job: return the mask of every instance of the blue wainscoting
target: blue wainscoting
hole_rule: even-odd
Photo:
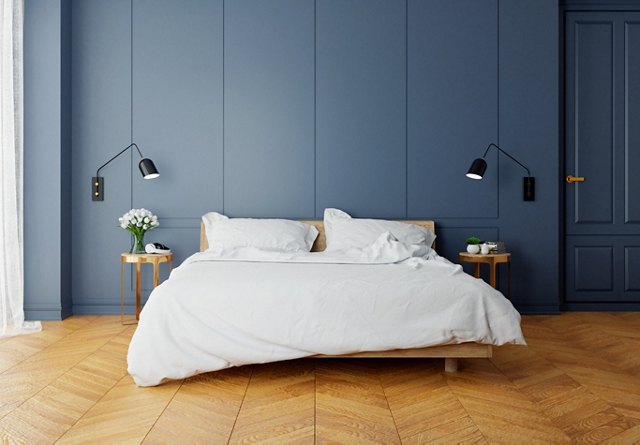
[[[25,2],[24,64],[24,202],[25,214],[24,223],[25,309],[28,317],[40,319],[59,319],[70,314],[72,309],[70,272],[71,262],[70,224],[69,217],[71,213],[70,178],[70,42],[69,38],[70,0],[32,0]]]
[[[101,173],[104,177],[104,202],[91,201],[91,177],[95,176],[97,168],[131,142],[131,2],[127,0],[115,0],[107,2],[100,0],[85,0],[72,3],[72,161],[71,165],[72,185],[72,212],[68,217],[72,227],[72,292],[74,313],[117,313],[119,309],[119,254],[129,249],[130,237],[118,225],[117,219],[132,207],[132,180],[142,181],[140,174],[134,177],[129,167],[136,159],[133,152],[129,152],[107,166]]]
[[[132,137],[146,156],[151,157],[162,175],[154,180],[141,180],[138,164],[139,157],[135,155],[135,161],[131,166],[133,207],[145,207],[166,218],[196,217],[212,209],[222,208],[223,166],[223,15],[223,0],[191,0],[187,1],[165,0],[134,0],[132,12],[133,27],[132,42],[132,92],[132,109],[124,115],[132,118]],[[130,135],[122,134],[123,146],[129,141]]]
[[[325,207],[347,208],[353,215],[364,216],[405,218],[406,214],[406,3],[398,0],[356,0],[347,2],[339,0],[317,1],[316,19],[316,214],[321,216]]]
[[[556,0],[71,0],[60,1],[56,14],[44,14],[53,2],[26,0],[28,53],[26,59],[26,129],[26,222],[51,210],[60,222],[50,227],[29,223],[26,242],[28,316],[40,316],[39,305],[60,309],[72,297],[74,313],[117,313],[119,309],[119,254],[129,248],[130,236],[117,226],[117,218],[131,207],[147,207],[159,215],[162,225],[146,237],[172,246],[178,263],[197,250],[200,214],[213,210],[235,216],[321,218],[324,207],[339,207],[359,217],[436,218],[439,252],[455,261],[467,235],[504,240],[513,254],[513,301],[522,312],[553,312],[559,310],[559,282],[558,9]],[[522,202],[520,167],[492,151],[486,178],[479,183],[464,178],[467,167],[493,141],[530,166],[538,184],[535,203]],[[130,152],[105,168],[105,201],[91,202],[90,179],[96,168],[133,140],[160,168],[161,178],[144,182],[137,171],[137,154]],[[34,247],[45,238],[54,238],[54,254],[61,262],[54,266]],[[58,162],[53,186],[40,163]],[[132,303],[131,274],[126,274],[127,300]],[[144,286],[148,295],[151,271],[144,271]],[[60,40],[53,48],[43,33]],[[33,191],[47,189],[47,200]],[[71,291],[50,293],[50,286]]]
[[[522,179],[527,172],[503,156],[499,157],[499,218],[500,238],[505,240],[513,255],[512,270],[512,300],[521,311],[534,313],[558,311],[560,283],[560,254],[561,250],[560,229],[562,215],[559,198],[563,175],[559,168],[562,155],[559,147],[558,122],[559,99],[558,88],[558,33],[559,25],[556,1],[509,0],[499,2],[499,121],[499,145],[527,165],[536,179],[536,201],[522,202]],[[497,163],[488,167],[497,170]]]
[[[408,216],[413,217],[427,216],[440,217],[484,218],[498,216],[498,188],[496,163],[497,153],[493,151],[487,159],[491,166],[482,182],[472,181],[464,176],[472,160],[482,156],[487,144],[498,141],[498,0],[467,0],[435,1],[409,0],[408,53]],[[447,199],[433,199],[433,194],[427,191],[446,190]]]
[[[198,249],[200,215],[214,209],[222,209],[223,199],[223,0],[193,0],[186,2],[171,0],[135,0],[131,11],[133,24],[132,43],[132,103],[131,116],[132,140],[138,143],[144,155],[152,158],[161,174],[159,178],[148,181],[142,179],[137,165],[138,156],[131,165],[131,208],[149,208],[161,218],[161,225],[146,235],[146,242],[161,242],[171,247],[179,262]],[[152,285],[152,267],[143,267],[143,288],[147,294]]]
[[[227,213],[238,216],[256,217],[285,216],[293,218],[314,215],[314,0],[240,0],[226,2],[224,20],[224,208]]]

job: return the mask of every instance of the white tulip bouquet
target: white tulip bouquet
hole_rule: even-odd
[[[134,237],[134,242],[130,253],[145,253],[144,236],[146,232],[159,226],[158,218],[149,210],[143,208],[141,209],[132,209],[119,218],[120,227],[131,233]]]

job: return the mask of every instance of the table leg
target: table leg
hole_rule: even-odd
[[[511,299],[511,261],[507,262],[508,274],[508,298]]]
[[[153,265],[154,276],[153,281],[154,279],[153,284],[154,288],[158,286],[159,280],[159,271],[160,265],[158,262],[154,262]]]
[[[480,263],[475,263],[474,268],[474,274],[475,278],[480,278]]]
[[[139,320],[141,300],[141,263],[137,262],[139,263],[136,263],[136,320]]]
[[[124,324],[124,285],[123,281],[124,269],[124,262],[122,258],[121,257],[120,264],[120,285],[121,315],[121,324]]]
[[[496,265],[495,263],[491,263],[489,264],[490,270],[490,285],[494,288],[496,288]]]

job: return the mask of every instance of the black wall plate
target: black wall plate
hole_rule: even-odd
[[[523,197],[524,201],[535,201],[535,177],[523,177]]]

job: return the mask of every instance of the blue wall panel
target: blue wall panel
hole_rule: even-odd
[[[71,118],[63,99],[52,97],[61,119],[52,128],[46,118],[32,119],[25,139],[45,141],[40,132],[64,141],[72,131],[71,159],[64,151],[65,141],[52,157],[43,143],[34,145],[38,159],[60,160],[60,177],[71,168],[70,185],[59,177],[60,189],[49,187],[54,197],[46,202],[32,192],[41,187],[37,162],[26,174],[31,201],[54,206],[65,226],[51,229],[60,236],[60,259],[70,267],[64,248],[71,233],[72,290],[75,313],[119,312],[119,254],[130,247],[130,236],[117,226],[117,218],[133,205],[147,207],[160,214],[162,227],[147,234],[147,241],[162,241],[174,248],[177,263],[197,249],[200,213],[217,209],[233,216],[321,217],[324,207],[340,207],[356,216],[436,218],[439,250],[454,262],[468,235],[505,240],[513,256],[513,300],[520,309],[533,312],[557,310],[559,304],[558,89],[558,10],[556,0],[412,0],[408,2],[387,0],[269,0],[209,1],[199,0],[75,0],[71,9]],[[491,152],[487,177],[481,183],[465,179],[464,172],[490,141],[496,142],[530,167],[537,180],[537,198],[532,204],[521,201],[521,167]],[[105,202],[91,202],[89,181],[96,168],[133,139],[139,143],[145,155],[155,160],[162,174],[158,181],[143,181],[137,171],[137,155],[130,152],[105,168]],[[34,80],[52,51],[40,40],[25,68]],[[29,230],[25,254],[29,269],[37,272],[35,246],[46,234]],[[64,285],[65,265],[42,271],[47,284]],[[69,35],[63,15],[29,16],[58,24],[63,41]],[[64,73],[69,63],[63,44],[51,66]],[[29,27],[32,40],[49,28],[38,22],[39,28]],[[69,96],[63,79],[58,96]],[[38,216],[39,206],[28,209],[28,217]],[[125,283],[132,301],[130,272]],[[145,271],[144,288],[148,288],[150,271]]]
[[[61,105],[60,109],[61,117],[61,168],[60,225],[61,259],[60,264],[61,274],[61,301],[63,318],[72,314],[72,243],[73,235],[69,221],[73,214],[71,169],[72,161],[72,134],[71,130],[72,118],[72,77],[71,73],[72,67],[71,12],[71,0],[61,0]]]
[[[562,178],[560,174],[558,75],[558,6],[556,0],[510,0],[500,2],[500,70],[499,119],[500,123],[499,144],[528,167],[536,178],[536,201],[527,203],[522,200],[522,178],[526,173],[522,168],[505,157],[501,157],[499,183],[500,235],[513,255],[512,267],[513,279],[512,298],[517,306],[533,312],[558,310],[560,277],[559,253],[561,249],[559,188]]]
[[[352,1],[318,0],[316,16],[316,175],[316,215],[321,217],[325,207],[343,207],[356,216],[390,217],[406,217],[406,2],[390,0],[356,0]]]
[[[497,0],[409,0],[408,11],[408,216],[412,218],[427,217],[496,217],[498,209],[497,177],[498,173],[497,153],[493,151],[486,157],[489,165],[485,178],[481,181],[470,180],[464,176],[474,158],[481,157],[487,145],[492,142],[497,143],[498,119],[497,113],[498,89],[498,27]],[[447,190],[446,199],[433,199],[432,193],[436,190]]]
[[[63,135],[61,81],[62,71],[61,56],[61,1],[33,0],[25,3],[24,63],[33,69],[24,69],[24,209],[27,216],[24,220],[25,243],[24,247],[25,263],[25,309],[27,318],[61,318],[61,289],[64,280],[61,271],[61,261],[66,247],[60,242],[64,219],[68,218],[62,207],[63,153],[62,139]],[[46,246],[47,255],[42,255],[42,246]]]
[[[260,217],[307,217],[313,215],[314,183],[314,0],[239,0],[225,3],[225,78],[224,82],[225,106],[224,209],[229,215]]]
[[[97,310],[108,301],[114,312],[119,311],[119,255],[130,248],[130,236],[118,226],[117,218],[129,209],[131,204],[131,162],[135,159],[132,154],[123,155],[100,172],[104,176],[105,196],[104,202],[92,202],[91,197],[91,177],[95,175],[96,169],[128,144],[131,134],[131,3],[127,0],[81,0],[72,4],[72,73],[73,83],[72,106],[72,194],[73,216],[70,222],[73,234],[72,245],[72,289],[74,306],[96,306]]]
[[[142,180],[137,164],[140,158],[135,154],[132,168],[132,206],[149,208],[161,218],[192,217],[196,219],[208,211],[222,209],[223,161],[222,148],[222,117],[223,109],[222,71],[223,1],[195,0],[180,3],[174,0],[136,0],[133,4],[133,105],[132,109],[133,139],[140,147],[144,155],[152,159],[161,173],[160,177],[154,180]],[[130,136],[123,133],[120,143],[123,149],[130,141]],[[185,192],[199,198],[185,200]]]

